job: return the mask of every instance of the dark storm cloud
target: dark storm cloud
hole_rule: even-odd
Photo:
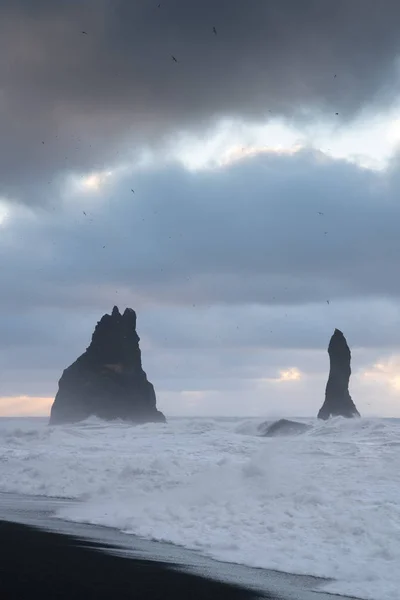
[[[319,153],[303,151],[291,156],[261,155],[223,169],[192,174],[178,167],[136,172],[105,189],[104,196],[83,195],[69,201],[62,213],[43,211],[32,217],[10,218],[9,225],[2,229],[0,263],[3,284],[0,305],[4,311],[17,306],[22,310],[28,305],[57,307],[102,307],[126,299],[138,307],[149,302],[186,305],[237,304],[253,303],[291,305],[361,298],[400,297],[400,282],[395,275],[400,248],[398,229],[400,210],[398,199],[399,177],[394,169],[383,176],[343,161],[332,160]],[[135,194],[131,194],[132,180],[135,186]]]
[[[228,116],[251,119],[280,114],[292,119],[304,116],[304,110],[322,111],[334,119],[351,116],[365,105],[397,90],[395,59],[400,48],[398,29],[400,6],[398,0],[336,0],[272,0],[266,3],[259,0],[205,0],[198,2],[183,0],[165,0],[158,9],[158,2],[132,0],[21,1],[0,2],[1,150],[0,179],[2,192],[28,202],[48,201],[54,192],[51,186],[58,171],[98,168],[115,160],[128,149],[133,152],[143,145],[159,143],[163,137],[176,131],[210,125],[219,117]],[[42,187],[34,188],[39,179]]]

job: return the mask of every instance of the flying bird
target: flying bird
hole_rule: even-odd
[[[217,35],[217,31],[215,25],[213,28],[213,32],[216,36]]]
[[[175,56],[171,55],[172,60],[177,63],[178,61]]]
[[[83,213],[86,217],[87,215],[85,211],[84,210]]]
[[[87,35],[87,32],[85,31],[80,32],[84,35]]]
[[[340,114],[337,112],[334,114],[337,116]]]
[[[319,211],[318,210],[318,214],[322,216],[324,215],[324,213]]]
[[[130,190],[132,191],[130,192],[135,193],[133,189]]]
[[[330,301],[328,300],[326,301],[329,306],[330,302]]]

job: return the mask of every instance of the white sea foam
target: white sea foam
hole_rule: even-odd
[[[303,435],[268,439],[255,436],[257,422],[253,420],[177,419],[166,425],[129,426],[123,423],[106,425],[94,420],[79,425],[51,428],[44,421],[0,419],[0,491],[82,498],[82,503],[62,509],[59,516],[72,520],[112,526],[150,539],[172,542],[220,559],[254,566],[335,578],[325,590],[376,600],[398,600],[400,585],[400,420],[333,420],[327,423],[312,422],[312,428]]]

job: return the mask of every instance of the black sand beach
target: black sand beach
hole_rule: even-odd
[[[145,599],[154,600],[170,598],[178,600],[191,598],[195,599],[241,600],[259,597],[255,592],[180,571],[167,564],[155,561],[134,559],[103,552],[100,545],[92,541],[84,541],[68,535],[45,531],[34,527],[6,521],[0,521],[1,550],[0,555],[0,599],[5,600],[22,600],[36,598],[43,600],[82,598],[89,599]],[[262,598],[268,598],[272,600],[272,596],[263,594]]]
[[[56,518],[57,511],[78,501],[68,499],[0,493],[0,600],[50,599],[111,598],[115,600],[133,598],[186,600],[190,597],[196,599],[243,599],[262,598],[272,600],[331,600],[335,597],[320,589],[327,580],[219,562],[183,548],[126,535],[112,528],[76,523]]]

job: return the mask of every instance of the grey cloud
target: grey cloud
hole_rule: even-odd
[[[332,315],[321,307],[305,306],[300,309],[280,307],[243,306],[226,309],[217,306],[202,310],[159,307],[143,308],[138,314],[138,331],[140,336],[144,367],[157,389],[166,392],[178,392],[184,390],[210,391],[214,390],[237,391],[253,388],[255,379],[276,379],[281,369],[298,368],[311,380],[317,381],[321,374],[324,380],[328,368],[327,345],[334,326],[339,325],[344,330],[353,351],[353,369],[355,373],[384,356],[398,351],[399,315],[386,304],[378,303],[365,306],[363,302],[337,307]],[[0,397],[12,394],[53,395],[62,370],[74,360],[88,345],[93,328],[103,311],[85,310],[79,312],[41,309],[27,312],[18,325],[8,328],[6,319],[14,323],[17,316],[10,313],[0,321]]]
[[[378,348],[383,349],[400,347],[400,310],[395,302],[379,301],[371,302],[359,300],[330,306],[324,305],[278,306],[271,307],[262,305],[216,306],[200,309],[159,308],[144,312],[144,324],[147,334],[158,349],[170,350],[179,349],[229,352],[230,348],[237,348],[251,355],[257,355],[265,348],[279,349],[288,352],[294,350],[318,350],[326,348],[330,337],[335,327],[341,328],[345,332],[351,346],[360,349]]]
[[[143,352],[143,363],[150,379],[155,385],[160,405],[170,414],[183,414],[188,411],[194,414],[265,414],[272,410],[278,411],[278,415],[314,415],[323,398],[328,366],[326,351],[281,351],[273,349],[249,353],[238,348],[232,350],[203,352],[205,350],[174,350],[164,351],[154,348]],[[0,397],[9,395],[54,396],[61,371],[66,363],[51,368],[44,366],[33,368],[27,355],[27,362],[4,372],[0,387]],[[354,375],[352,381],[352,390],[360,407],[365,399],[371,400],[371,395],[356,375],[377,360],[385,357],[385,353],[378,354],[372,349],[368,351],[357,351],[353,353]],[[281,368],[297,367],[307,376],[298,382],[276,383],[266,380],[278,377]],[[188,408],[189,396],[181,396],[181,392],[201,392],[201,399],[194,407]],[[375,387],[373,393],[382,391]],[[53,352],[58,350],[54,348],[48,351]]]
[[[51,201],[55,177],[62,171],[98,168],[116,161],[127,152],[137,152],[141,146],[158,144],[173,132],[211,126],[218,118],[226,116],[255,120],[282,114],[289,119],[309,118],[310,113],[335,119],[349,118],[366,105],[392,99],[396,91],[396,60],[400,47],[398,28],[400,6],[397,0],[337,0],[333,2],[326,0],[274,0],[269,2],[232,0],[193,2],[170,0],[161,3],[123,0],[40,1],[0,2],[0,72],[2,84],[0,98],[2,159],[0,170],[1,192],[29,202]],[[43,187],[35,188],[39,180]]]
[[[400,248],[398,229],[400,210],[398,199],[399,176],[394,168],[384,175],[361,169],[349,163],[329,159],[321,154],[303,151],[293,156],[264,155],[243,161],[223,170],[193,174],[176,167],[138,172],[119,182],[94,201],[83,196],[71,202],[62,214],[43,211],[33,219],[19,217],[2,231],[0,265],[4,290],[0,302],[4,309],[19,306],[107,307],[118,301],[138,307],[151,303],[208,306],[214,303],[288,305],[335,302],[352,298],[399,297],[400,284],[395,275]],[[133,179],[136,192],[134,196],[130,191]]]
[[[275,377],[281,368],[299,367],[314,380],[327,370],[326,346],[334,327],[342,327],[354,351],[353,364],[356,370],[390,352],[398,352],[399,311],[396,303],[400,289],[396,278],[399,243],[398,176],[395,169],[380,175],[306,151],[290,157],[263,156],[247,160],[222,170],[191,174],[175,166],[158,171],[138,171],[108,189],[105,196],[70,198],[62,211],[28,211],[19,207],[0,230],[0,266],[2,293],[0,300],[0,397],[11,394],[52,395],[61,372],[86,346],[97,318],[115,304],[137,308],[145,369],[163,395],[186,389],[244,391],[259,377]],[[132,177],[135,181],[136,194],[130,192]],[[332,239],[328,242],[323,232],[328,228]]]

